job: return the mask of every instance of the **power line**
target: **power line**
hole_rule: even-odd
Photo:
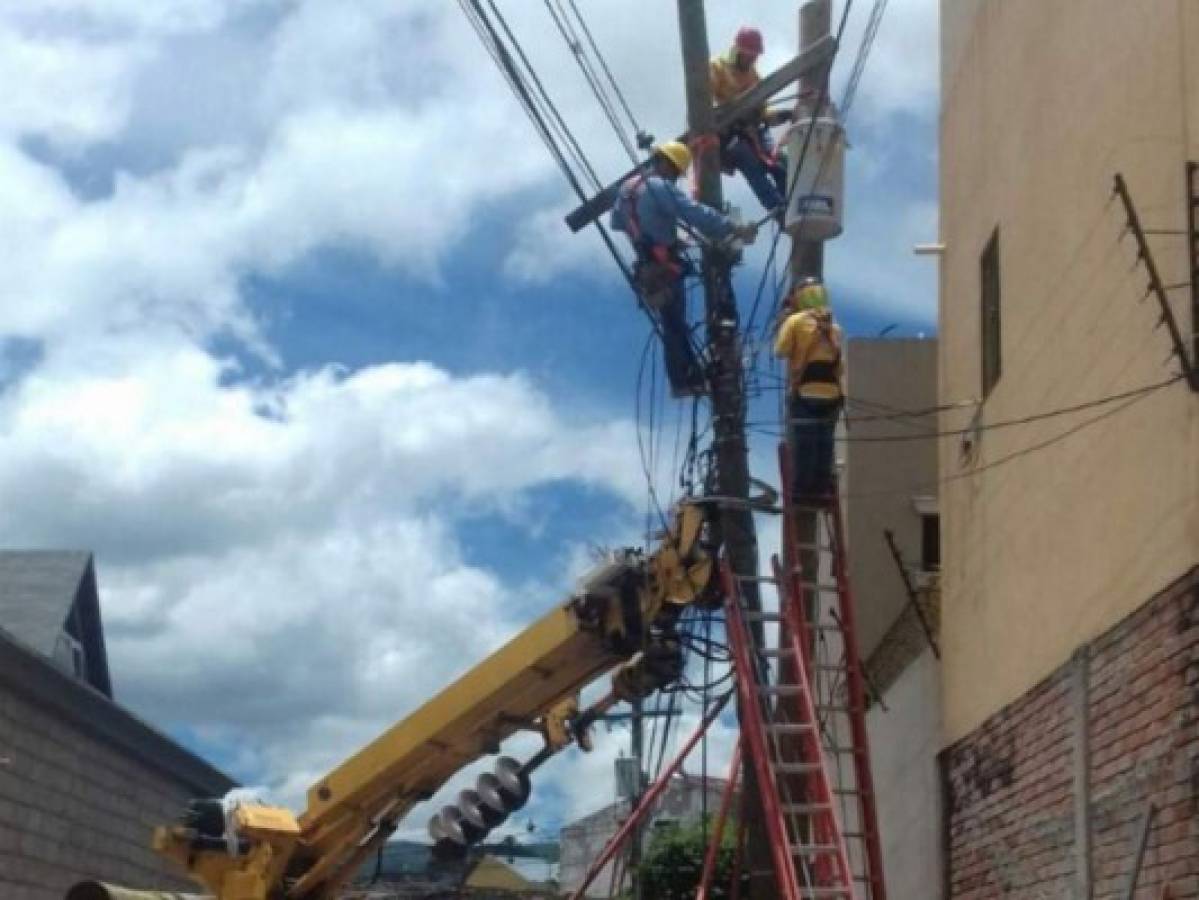
[[[458,0],[461,9],[513,92],[542,141],[576,195],[584,203],[587,199],[587,195],[534,97],[508,49],[482,7],[481,0]],[[663,337],[662,325],[646,304],[634,281],[632,270],[619,251],[611,235],[601,220],[597,219],[594,224],[606,248],[633,292],[638,306],[646,317],[655,333]],[[552,108],[556,111],[543,86],[541,90]],[[495,9],[494,0],[489,0],[490,6]],[[505,27],[505,32],[511,37],[511,31]]]
[[[637,154],[632,141],[619,120],[615,107],[585,51],[581,41],[560,0],[544,0],[544,4],[560,34],[573,56],[601,109],[634,165],[638,163]]]
[[[970,427],[918,434],[902,435],[851,436],[835,438],[842,443],[900,443],[975,435],[1022,425],[1031,424],[1104,406],[1132,398],[1137,398],[1155,392],[1185,379],[1187,375],[1177,375],[1163,381],[1085,402],[1023,417]],[[765,429],[760,425],[754,429],[761,434]],[[769,432],[775,436],[779,432]]]
[[[1115,416],[1152,395],[1152,391],[1131,396],[1119,405],[1081,422],[1052,437],[1008,454],[982,466],[929,482],[909,485],[901,489],[859,492],[849,492],[845,497],[849,500],[885,496],[908,495],[914,490],[936,490],[949,484],[975,477],[1054,446],[1091,427]]]
[[[848,80],[841,107],[843,114],[847,116],[855,98],[867,61],[876,39],[888,4],[888,0],[876,0],[861,41],[856,61]]]
[[[801,180],[800,176],[815,133],[815,123],[824,110],[828,102],[829,88],[828,79],[824,79],[811,119],[811,124],[806,133],[798,161],[789,161],[789,166],[793,166],[794,177],[785,198],[784,209],[789,209]],[[763,296],[768,272],[774,261],[783,229],[779,227],[774,233],[766,267],[763,272],[745,329],[747,334],[753,330],[758,309]],[[838,28],[836,37],[837,55],[839,50],[853,5],[853,0],[847,0]],[[820,172],[823,172],[823,165],[829,155],[826,147]],[[829,63],[830,69],[837,56]],[[775,307],[778,301],[776,296]]]
[[[568,0],[570,7],[579,23],[594,54],[606,76],[635,133],[639,146],[647,148],[653,139],[641,128],[633,113],[603,54],[600,50],[584,17],[575,0]]]
[[[597,191],[602,188],[602,183],[578,142],[556,106],[524,51],[523,47],[509,27],[505,18],[498,8],[494,0],[488,0],[489,7],[516,53],[533,83],[544,108],[549,111],[551,120]]]

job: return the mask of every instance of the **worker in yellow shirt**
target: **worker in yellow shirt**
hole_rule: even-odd
[[[826,289],[819,279],[809,278],[798,283],[788,298],[780,318],[775,347],[776,355],[788,361],[788,404],[792,450],[792,499],[799,502],[826,502],[834,492],[833,458],[835,428],[843,403],[842,380],[843,370],[841,329],[832,319]]]
[[[789,117],[785,112],[770,112],[764,105],[732,125],[721,136],[722,160],[729,170],[741,172],[764,209],[782,215],[786,185],[786,168],[778,156],[769,126],[780,123]],[[760,78],[756,68],[756,61],[764,51],[764,42],[760,30],[744,26],[738,31],[732,49],[710,61],[710,81],[714,104],[719,106],[729,102],[758,84]]]

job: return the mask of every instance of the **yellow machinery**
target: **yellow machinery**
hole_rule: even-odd
[[[154,848],[175,861],[219,900],[331,900],[387,838],[415,804],[428,799],[463,767],[486,755],[498,753],[501,743],[519,730],[536,730],[543,736],[544,748],[524,763],[500,756],[494,769],[435,815],[428,826],[438,855],[462,854],[525,802],[530,792],[530,773],[571,742],[589,750],[588,726],[616,703],[647,695],[681,677],[682,657],[674,625],[684,606],[703,599],[711,581],[712,560],[703,547],[704,517],[699,506],[682,505],[654,552],[621,551],[587,575],[576,593],[410,715],[322,778],[307,793],[307,808],[297,817],[285,809],[254,804],[226,805],[218,800],[192,801],[182,824],[155,829]],[[579,709],[579,690],[613,669],[611,692],[587,710]],[[164,897],[95,885],[80,885],[73,897]]]

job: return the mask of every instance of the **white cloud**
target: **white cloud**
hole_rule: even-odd
[[[585,422],[555,409],[520,376],[454,378],[428,364],[384,365],[346,375],[330,370],[302,373],[277,387],[221,386],[222,366],[198,349],[178,344],[147,353],[135,362],[54,356],[0,398],[7,450],[0,462],[0,545],[87,546],[97,550],[109,646],[119,696],[160,723],[192,729],[207,740],[226,742],[279,798],[300,803],[302,787],[402,714],[411,710],[523,624],[523,616],[554,603],[567,584],[506,586],[494,575],[466,562],[455,529],[460,518],[503,509],[524,491],[562,479],[578,480],[632,501],[640,496],[627,425]]]
[[[514,610],[552,601],[554,590],[532,584],[533,598],[472,563],[457,529],[463,509],[511,510],[530,489],[567,479],[640,503],[643,487],[630,424],[554,407],[538,386],[512,373],[457,376],[412,360],[344,374],[330,367],[295,373],[279,383],[230,383],[231,367],[206,349],[214,335],[235,335],[270,362],[276,359],[240,293],[246,276],[278,273],[325,246],[348,247],[418,279],[446,279],[471,227],[501,207],[522,217],[490,239],[509,251],[503,274],[525,282],[608,266],[594,235],[569,236],[560,225],[565,203],[528,210],[523,201],[561,190],[558,175],[455,5],[439,0],[353,2],[257,0],[0,0],[0,83],[20,86],[0,97],[0,338],[25,337],[45,351],[34,367],[0,389],[0,544],[95,547],[118,689],[134,706],[161,721],[187,721],[203,739],[223,744],[283,797],[293,801],[318,774],[524,623]],[[673,5],[611,0],[590,22],[641,123],[662,138],[683,129],[682,91]],[[927,113],[935,99],[936,66],[932,46],[933,0],[910,0],[891,9],[858,102],[872,114]],[[538,3],[508,3],[509,17],[605,179],[629,164]],[[760,0],[752,4],[710,4],[714,50],[746,19],[769,33],[768,69],[794,51],[794,10]],[[561,760],[544,773],[573,816],[605,794],[614,741],[583,764],[586,779]],[[113,188],[90,197],[72,187],[71,166],[104,170]],[[756,208],[738,183],[729,192],[746,210]]]

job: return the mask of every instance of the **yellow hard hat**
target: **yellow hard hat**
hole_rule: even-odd
[[[691,150],[684,144],[677,141],[671,141],[658,145],[653,152],[667,158],[678,170],[681,174],[686,173],[691,164],[692,158]]]
[[[807,280],[797,285],[792,295],[792,304],[796,311],[826,309],[828,305],[828,291],[821,282],[814,280]]]

